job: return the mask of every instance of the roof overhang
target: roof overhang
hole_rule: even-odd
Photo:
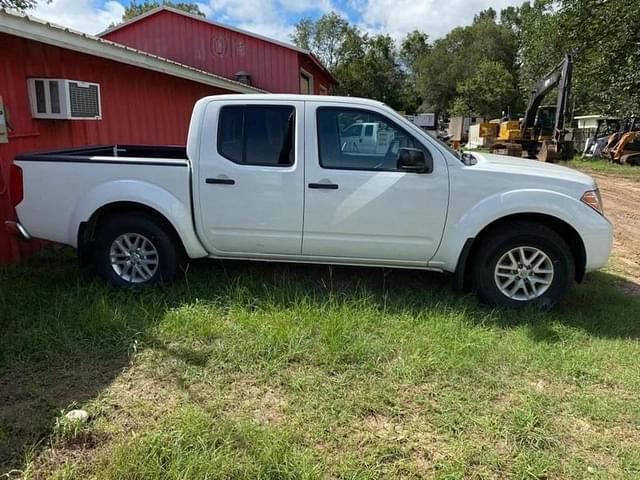
[[[263,90],[213,74],[161,57],[113,42],[76,31],[40,20],[29,16],[0,9],[0,32],[19,37],[70,50],[111,60],[122,63],[212,86],[237,93],[261,93]]]

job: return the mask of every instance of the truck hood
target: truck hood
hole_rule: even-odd
[[[498,173],[549,179],[554,184],[566,182],[572,184],[577,184],[586,188],[584,189],[592,189],[596,188],[596,183],[593,178],[583,173],[573,169],[558,165],[539,161],[501,155],[474,152],[472,154],[479,162],[472,168],[489,172],[494,172]]]

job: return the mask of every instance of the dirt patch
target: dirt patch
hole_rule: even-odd
[[[640,181],[632,178],[627,178],[589,172],[597,180],[603,199],[605,213],[614,226],[614,236],[613,261],[610,266],[611,270],[630,281],[622,286],[628,292],[640,296]]]
[[[271,387],[262,387],[255,385],[244,390],[242,406],[251,412],[253,419],[261,423],[276,425],[282,423],[285,417],[285,411],[288,404],[285,394],[278,389]]]

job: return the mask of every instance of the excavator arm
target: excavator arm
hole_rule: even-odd
[[[546,95],[556,86],[558,86],[558,94],[556,107],[555,126],[553,138],[556,142],[560,139],[564,129],[569,107],[568,102],[570,92],[573,66],[573,60],[571,55],[566,55],[561,63],[557,66],[547,75],[538,81],[531,92],[530,100],[521,126],[522,138],[526,138],[527,132],[529,129],[533,128],[538,110]]]

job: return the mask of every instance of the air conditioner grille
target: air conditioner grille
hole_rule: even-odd
[[[98,86],[93,84],[86,86],[82,86],[75,82],[69,82],[70,105],[72,117],[79,118],[92,118],[100,115]]]

